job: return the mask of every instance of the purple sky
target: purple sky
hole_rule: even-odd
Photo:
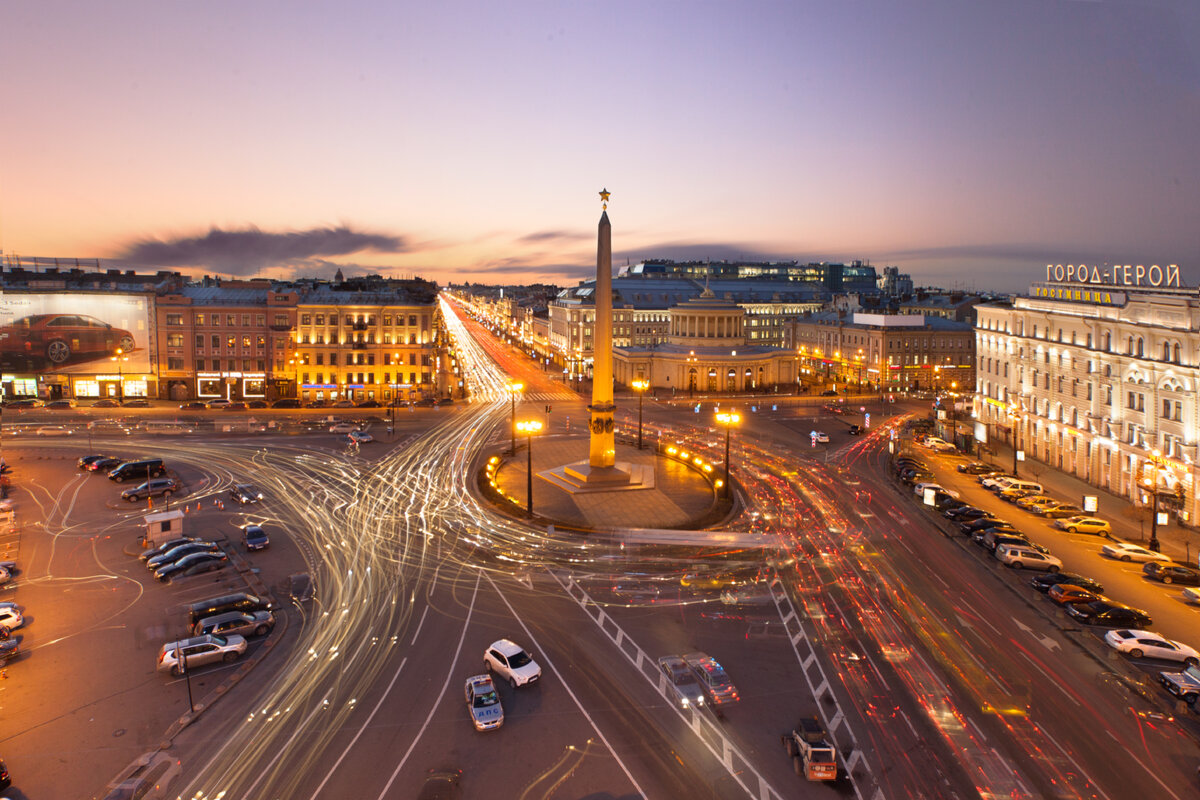
[[[0,250],[24,256],[99,257],[141,266],[240,274],[332,274],[333,265],[453,280],[573,282],[593,269],[599,189],[608,186],[616,263],[650,257],[826,259],[898,265],[919,283],[1021,290],[1053,263],[1178,263],[1188,284],[1200,284],[1200,65],[1200,4],[1194,0],[1007,0],[763,2],[351,2],[40,2],[0,6],[0,61],[6,122],[0,136]]]

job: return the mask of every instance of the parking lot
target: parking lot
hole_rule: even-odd
[[[305,571],[304,560],[271,512],[271,499],[243,507],[229,498],[227,477],[171,464],[168,447],[162,448],[169,473],[181,487],[172,497],[132,503],[120,500],[120,492],[137,482],[112,483],[101,473],[87,473],[76,467],[76,459],[88,452],[83,441],[41,447],[9,439],[3,455],[12,468],[15,526],[0,538],[0,560],[16,561],[15,577],[0,588],[0,600],[18,603],[26,623],[15,632],[21,654],[0,672],[0,704],[7,722],[0,748],[13,773],[14,785],[27,797],[83,797],[92,795],[136,757],[156,748],[173,723],[189,709],[189,680],[155,671],[156,656],[165,642],[191,635],[184,608],[192,602],[240,591],[280,593],[289,575]],[[182,511],[182,534],[212,539],[230,556],[225,568],[159,584],[137,556],[143,549],[144,515],[167,509]],[[289,636],[286,588],[278,627],[267,637],[249,637],[249,648],[241,660],[190,669],[190,695],[198,705],[272,638]],[[261,523],[271,538],[270,548],[252,553],[243,545],[240,527],[249,522]],[[96,449],[120,457],[143,456],[153,448],[131,438],[128,448],[95,442]]]

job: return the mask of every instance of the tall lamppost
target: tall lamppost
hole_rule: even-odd
[[[1151,453],[1152,478],[1142,483],[1152,495],[1152,513],[1150,538],[1147,546],[1149,550],[1157,552],[1161,549],[1157,534],[1159,501],[1158,492],[1158,474],[1161,455],[1160,451],[1156,449]]]
[[[515,429],[519,430],[528,437],[527,448],[527,512],[531,517],[533,513],[532,480],[532,437],[543,429],[542,421],[536,420],[525,420],[515,423]]]
[[[647,380],[637,379],[631,382],[632,388],[638,392],[639,402],[638,447],[639,450],[643,448],[643,405],[644,393],[649,387],[649,383]]]
[[[123,362],[128,361],[128,356],[124,355],[123,348],[117,348],[114,356],[111,357],[111,360],[116,363],[118,370],[118,399],[123,405]]]
[[[730,473],[730,436],[732,428],[740,422],[740,415],[735,412],[718,412],[716,415],[716,421],[726,428],[725,447],[725,478],[723,488],[723,497],[729,498]]]
[[[1010,406],[1010,414],[1013,426],[1013,466],[1012,470],[1014,477],[1018,476],[1018,460],[1019,440],[1021,415],[1016,406]]]
[[[511,453],[515,454],[516,450],[515,445],[516,428],[515,409],[517,396],[524,388],[523,383],[517,382],[510,382],[506,384],[505,389],[511,394]]]

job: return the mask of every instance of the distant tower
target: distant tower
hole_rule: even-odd
[[[344,277],[342,271],[339,267],[335,274],[334,279],[335,284],[342,284],[344,281]]]

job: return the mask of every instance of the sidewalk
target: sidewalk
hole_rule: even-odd
[[[1042,483],[1048,494],[1082,506],[1084,495],[1097,496],[1099,509],[1094,515],[1110,522],[1114,538],[1144,546],[1148,545],[1151,529],[1150,509],[1135,506],[1129,499],[1088,483],[1036,460],[1027,460],[1019,463],[1019,476]],[[1182,528],[1173,519],[1168,525],[1158,525],[1157,532],[1161,551],[1179,562],[1195,568],[1200,551],[1200,532]],[[987,443],[992,452],[979,459],[1009,473],[1013,464],[1011,447],[1000,441]]]

